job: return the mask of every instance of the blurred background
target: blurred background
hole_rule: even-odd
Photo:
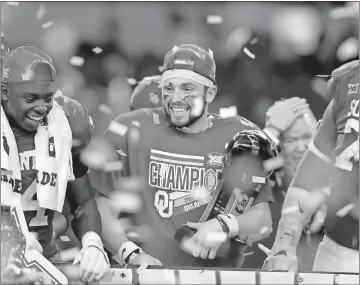
[[[91,111],[95,125],[95,135],[101,135],[112,119],[121,113],[129,111],[129,98],[138,81],[144,77],[158,74],[164,55],[175,45],[187,43],[198,44],[213,51],[217,66],[216,74],[219,91],[215,102],[209,110],[217,113],[220,107],[236,106],[239,114],[264,127],[266,109],[277,99],[297,96],[306,98],[317,118],[321,118],[328,101],[324,93],[326,83],[332,70],[344,63],[359,57],[359,10],[357,2],[134,2],[1,2],[1,28],[8,39],[11,48],[24,44],[33,45],[45,50],[53,59],[58,71],[58,87],[64,94],[81,102]]]

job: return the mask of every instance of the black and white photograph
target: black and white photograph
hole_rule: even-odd
[[[127,284],[131,285],[154,284],[208,284],[212,285],[317,284],[359,284],[359,93],[359,2],[329,1],[32,1],[1,2],[1,284]]]

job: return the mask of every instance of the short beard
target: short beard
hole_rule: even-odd
[[[167,120],[169,123],[169,127],[184,128],[188,128],[204,115],[206,107],[207,102],[206,104],[205,98],[203,98],[203,107],[200,114],[196,116],[192,115],[190,110],[190,117],[188,121],[183,124],[179,125],[180,124],[173,124],[171,120],[171,117],[167,109],[164,107],[165,116]]]

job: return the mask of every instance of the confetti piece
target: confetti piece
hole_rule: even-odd
[[[267,255],[269,255],[271,252],[272,251],[263,245],[259,243],[258,245],[259,249],[265,253]]]
[[[163,66],[158,66],[159,73],[160,72],[164,71],[163,70]]]
[[[70,64],[75,66],[79,66],[79,67],[83,65],[84,63],[84,58],[77,56],[73,56],[70,60]]]
[[[263,165],[266,171],[269,172],[273,171],[279,168],[282,168],[285,164],[285,159],[280,155],[279,155],[275,157],[264,161]]]
[[[140,139],[140,132],[137,128],[133,128],[130,130],[129,139],[129,143],[132,144],[137,145],[139,143]]]
[[[234,117],[236,117],[238,114],[237,107],[235,106],[229,106],[231,107],[223,108],[219,108],[219,116],[223,119]]]
[[[104,170],[106,172],[121,171],[123,169],[123,165],[121,161],[112,161],[114,162],[110,162],[106,164],[105,163]]]
[[[111,108],[108,106],[104,104],[100,104],[98,107],[99,111],[100,111],[106,114],[111,114],[112,112]]]
[[[63,92],[59,89],[55,92],[54,97],[62,96]]]
[[[220,24],[224,21],[223,20],[222,16],[218,15],[208,15],[206,19],[208,25],[209,24]]]
[[[36,17],[40,20],[43,18],[46,12],[46,9],[44,5],[42,3],[39,8],[36,12]]]
[[[115,151],[122,156],[127,156],[126,152],[125,154],[121,149]]]
[[[43,24],[42,23],[42,28],[45,29],[46,29],[52,26],[53,24],[53,22],[51,21],[49,21],[47,22]]]
[[[93,52],[97,54],[99,54],[104,50],[99,47],[96,47],[92,49]]]
[[[201,115],[203,110],[204,110],[204,99],[199,97],[196,97],[193,102],[194,106],[192,107],[191,112],[192,115],[197,117]]]
[[[254,252],[250,252],[243,254],[243,256],[249,256],[254,254]]]
[[[82,144],[80,140],[78,139],[73,139],[72,142],[72,147],[77,147],[81,145]]]
[[[143,262],[137,270],[138,273],[140,273],[144,271],[148,266],[148,265],[145,261],[144,264]]]
[[[311,236],[311,232],[309,231],[304,232],[306,233],[306,244],[310,246],[312,241]]]
[[[251,46],[252,45],[258,42],[258,39],[257,38],[253,38],[250,42]]]
[[[324,187],[322,191],[325,195],[330,196],[331,192],[331,191],[330,187],[325,187],[325,189]]]
[[[114,210],[120,213],[120,212],[129,213],[138,213],[142,208],[142,202],[141,198],[142,197],[137,194],[126,192],[123,192],[119,193],[114,193],[111,197],[110,202]]]
[[[260,234],[262,235],[266,233],[270,232],[273,230],[269,227],[265,226],[260,229]]]
[[[253,53],[251,53],[245,46],[243,50],[246,55],[253,59],[257,58],[256,57]]]
[[[336,215],[339,217],[343,217],[347,215],[355,206],[353,203],[351,203],[343,207],[336,212]]]
[[[354,7],[338,7],[331,10],[330,9],[329,16],[331,18],[337,20],[341,19],[354,18],[358,17],[359,12],[358,10],[353,8]]]
[[[253,176],[252,177],[252,182],[255,183],[266,184],[266,179],[265,177]]]
[[[27,69],[25,73],[26,74],[21,74],[22,80],[27,81],[31,80],[34,74],[33,70],[29,69]]]
[[[208,269],[209,268],[205,268],[205,269],[199,272],[199,274],[203,274],[202,273],[207,271]]]
[[[206,233],[205,242],[204,244],[209,247],[212,247],[221,244],[225,242],[227,238],[227,233],[221,232],[211,232],[207,234]]]
[[[59,251],[59,258],[61,262],[66,262],[64,261],[70,262],[68,261],[73,261],[80,252],[80,248],[78,247],[73,247],[68,249]]]
[[[326,78],[332,76],[330,75],[315,75],[318,77],[322,77]]]
[[[283,209],[281,213],[283,215],[291,214],[292,213],[299,212],[299,206],[289,206],[291,207],[283,208]]]
[[[85,152],[84,152],[82,156],[82,160],[84,164],[91,168],[98,169],[103,169],[107,161],[105,155],[101,153],[98,151],[93,150],[89,150]]]
[[[65,242],[71,241],[70,240],[68,236],[60,236],[60,239]]]
[[[132,124],[137,127],[140,127],[141,126],[140,122],[136,121],[132,121]]]
[[[10,6],[11,6],[15,7],[19,5],[19,2],[4,2],[7,4]]]
[[[160,167],[160,173],[159,173],[162,178],[165,176],[168,169],[168,165],[164,163],[162,163]]]
[[[209,191],[207,191],[205,187],[195,187],[191,192],[192,197],[197,200],[204,200],[210,197],[210,195]]]
[[[128,128],[127,126],[115,121],[112,121],[109,126],[108,129],[110,131],[121,136],[125,136],[128,130]]]
[[[137,80],[133,78],[128,78],[125,80],[129,83],[127,84],[133,85],[137,85]]]

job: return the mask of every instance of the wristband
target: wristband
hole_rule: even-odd
[[[130,241],[128,241],[123,244],[122,245],[118,251],[118,254],[123,261],[127,260],[130,255],[137,250],[141,251],[141,248],[134,243]]]
[[[235,216],[231,214],[223,215],[225,214],[220,214],[219,217],[223,219],[223,220],[226,224],[229,229],[229,237],[232,238],[238,235],[240,228],[239,230],[239,225],[237,220]]]
[[[140,254],[142,252],[140,248],[138,248],[135,250],[124,260],[126,264],[132,264],[133,262]]]
[[[224,232],[228,234],[229,234],[230,230],[229,228],[223,219],[224,218],[222,218],[218,216],[216,216],[215,219],[219,222],[221,227],[223,231]]]
[[[280,142],[276,135],[275,135],[271,132],[271,128],[272,128],[276,129],[279,133],[280,134],[281,134],[280,130],[279,130],[276,128],[272,126],[268,126],[263,129],[263,132],[273,141],[276,146],[277,146],[281,143]]]

